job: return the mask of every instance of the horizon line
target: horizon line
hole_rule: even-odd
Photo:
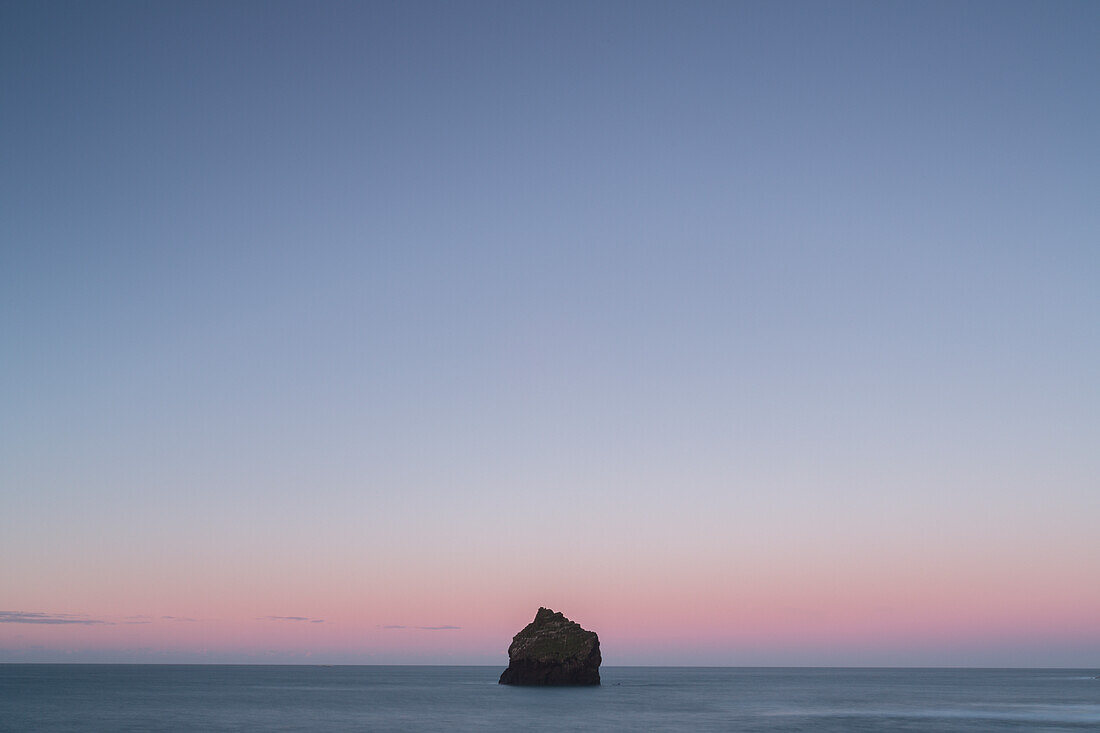
[[[601,665],[601,669],[791,669],[814,670],[891,670],[895,669],[918,670],[984,670],[988,671],[1005,670],[1100,670],[1100,666],[1073,667],[1040,665],[1036,666],[1012,666],[924,665]],[[187,662],[56,662],[0,661],[0,666],[34,665],[39,666],[145,666],[244,667],[320,667],[324,668],[339,667],[420,667],[443,668],[459,667],[480,668],[497,668],[508,664],[428,664],[406,663],[375,664],[335,663],[255,663],[233,662],[211,663]]]

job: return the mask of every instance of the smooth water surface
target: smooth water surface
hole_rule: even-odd
[[[0,665],[0,731],[372,731],[473,730],[851,731],[1100,731],[1100,670],[821,669],[745,668],[603,668],[603,686],[592,688],[522,688],[497,685],[500,668],[484,667],[61,665]]]

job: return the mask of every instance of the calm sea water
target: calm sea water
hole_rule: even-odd
[[[353,731],[482,730],[840,731],[1100,731],[1100,670],[792,669],[766,668],[602,668],[603,685],[596,688],[526,688],[498,686],[496,667],[375,667],[90,665],[12,665],[0,665],[0,731]]]

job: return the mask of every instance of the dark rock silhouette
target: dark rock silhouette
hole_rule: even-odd
[[[561,613],[540,607],[533,621],[516,634],[508,650],[510,664],[499,679],[499,684],[528,685],[600,685],[599,667],[602,662],[597,634],[564,617]]]

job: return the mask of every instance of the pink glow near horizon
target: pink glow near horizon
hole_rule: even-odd
[[[887,586],[880,577],[821,578],[800,584],[741,584],[715,581],[702,572],[665,580],[664,588],[637,585],[610,596],[589,588],[562,585],[542,599],[528,590],[526,601],[472,580],[470,592],[453,591],[441,599],[409,580],[385,594],[310,596],[308,602],[243,595],[222,595],[214,602],[189,606],[184,613],[167,613],[165,607],[145,614],[119,614],[106,603],[88,617],[107,623],[84,625],[0,624],[0,649],[146,649],[232,653],[250,649],[297,655],[359,654],[365,662],[377,657],[440,660],[452,657],[480,660],[502,654],[512,634],[529,621],[537,605],[550,605],[600,632],[608,658],[636,658],[671,650],[728,650],[728,663],[736,663],[743,650],[819,650],[865,646],[906,649],[923,645],[1047,639],[1061,643],[1094,643],[1100,636],[1100,596],[1094,584],[1051,585],[1047,592],[1022,595],[1006,580],[976,584],[965,573],[953,579],[926,578],[922,583],[904,577]]]
[[[1092,558],[1073,543],[1053,542],[1038,551],[1002,543],[981,553],[967,548],[960,538],[917,554],[896,543],[859,557],[851,550],[796,554],[776,540],[773,554],[734,545],[707,554],[707,562],[687,563],[678,548],[655,548],[591,557],[562,554],[553,559],[495,558],[460,553],[435,557],[410,556],[402,564],[307,557],[284,562],[202,566],[180,563],[170,575],[149,575],[149,583],[132,584],[147,571],[131,559],[119,565],[117,579],[91,576],[72,565],[48,587],[37,587],[27,575],[18,594],[7,593],[4,612],[80,613],[108,623],[84,625],[0,623],[0,649],[139,649],[239,654],[345,655],[340,659],[483,660],[502,655],[512,634],[529,621],[539,604],[555,608],[600,632],[609,658],[656,660],[694,651],[699,658],[736,663],[749,652],[752,660],[796,658],[791,650],[805,649],[809,658],[827,662],[838,648],[914,649],[922,646],[985,643],[1003,646],[1047,642],[1094,648],[1100,638],[1100,587],[1093,581]],[[20,581],[20,567],[10,575]]]

